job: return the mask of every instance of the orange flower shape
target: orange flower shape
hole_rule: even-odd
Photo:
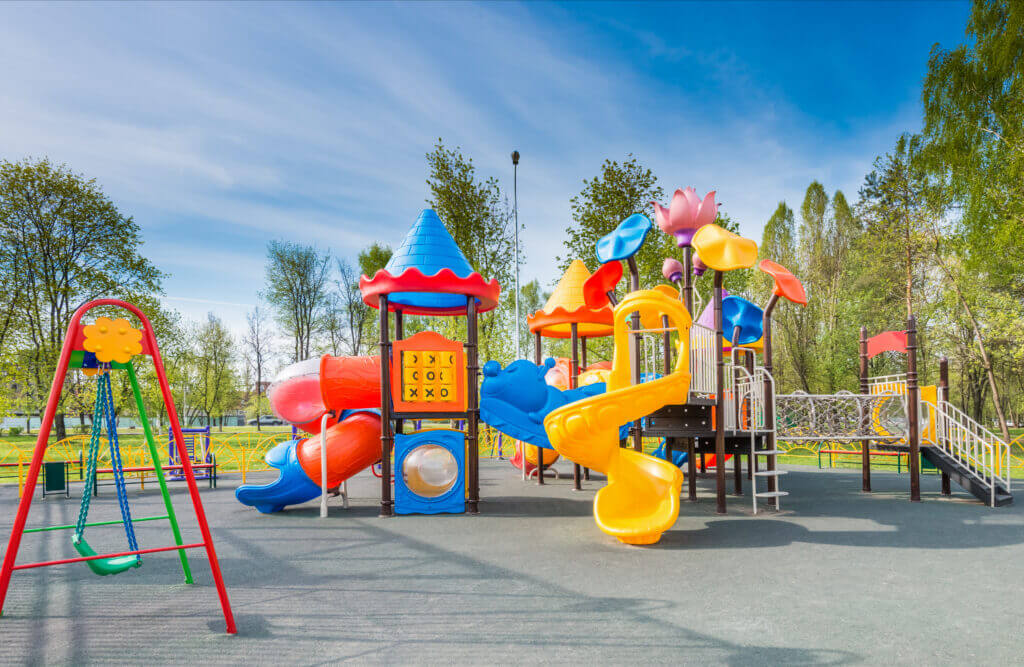
[[[758,268],[769,275],[774,279],[774,294],[787,299],[792,302],[801,305],[807,305],[807,297],[801,282],[788,270],[781,265],[773,261],[765,259],[758,264]]]
[[[95,323],[84,327],[84,340],[83,347],[86,351],[94,353],[98,361],[102,363],[126,363],[130,361],[131,357],[142,352],[142,332],[132,327],[126,319],[121,318],[114,320],[104,317],[99,317]]]

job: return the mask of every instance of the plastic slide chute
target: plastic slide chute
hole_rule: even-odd
[[[320,455],[320,435],[309,438],[281,443],[265,455],[266,463],[279,471],[278,479],[267,485],[244,485],[236,489],[236,498],[243,504],[254,507],[262,513],[278,512],[289,505],[301,504],[321,495]],[[346,415],[340,422],[326,429],[327,487],[334,487],[380,459],[380,416],[374,412],[358,411]]]
[[[557,408],[547,415],[544,425],[551,443],[559,453],[579,464],[605,474],[609,483],[596,493],[593,510],[596,523],[603,532],[629,544],[653,544],[676,522],[683,474],[675,465],[642,453],[618,447],[620,425],[643,417],[689,393],[690,379],[688,337],[691,320],[682,303],[654,289],[629,293],[614,310],[614,360],[606,392]],[[666,316],[682,344],[672,373],[638,385],[632,385],[628,345],[628,319],[633,312],[639,312],[642,318]]]

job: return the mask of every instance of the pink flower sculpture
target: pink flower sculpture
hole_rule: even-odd
[[[671,282],[676,283],[682,280],[684,269],[683,265],[677,260],[673,258],[665,258],[662,269],[662,273],[665,278]]]
[[[694,274],[698,277],[702,276],[706,271],[708,267],[699,256],[695,254],[693,257],[693,266]]]
[[[714,200],[715,191],[709,192],[701,202],[694,188],[688,186],[685,190],[677,189],[674,194],[669,208],[667,209],[656,202],[651,202],[655,209],[655,215],[656,221],[662,231],[675,236],[679,247],[690,246],[693,235],[701,227],[714,221],[717,216],[717,207]]]

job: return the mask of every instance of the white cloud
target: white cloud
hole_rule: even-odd
[[[5,158],[47,155],[97,179],[124,210],[140,221],[156,264],[174,274],[166,286],[189,315],[219,309],[236,330],[262,282],[265,241],[276,238],[315,243],[349,257],[375,239],[397,245],[426,198],[424,154],[438,137],[462,146],[484,176],[499,176],[511,196],[511,149],[521,150],[519,201],[528,261],[522,277],[552,280],[571,198],[607,157],[621,160],[631,151],[658,174],[666,191],[686,185],[718,190],[725,207],[754,238],[781,198],[797,206],[808,181],[816,178],[852,197],[873,156],[893,143],[891,128],[856,128],[844,135],[800,112],[781,91],[756,80],[726,47],[709,52],[667,44],[657,34],[614,25],[620,37],[646,43],[651,56],[698,68],[729,94],[704,95],[681,84],[668,86],[640,68],[608,56],[609,40],[592,30],[577,30],[570,10],[549,6],[547,18],[529,5],[235,5],[159,5],[7,5],[0,26],[0,60],[5,61],[5,98],[0,101],[0,148]],[[892,128],[906,122],[905,108],[895,115]]]

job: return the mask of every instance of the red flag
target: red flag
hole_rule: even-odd
[[[872,358],[883,352],[888,351],[906,352],[906,331],[887,331],[870,338],[867,341],[867,350],[868,358]]]

